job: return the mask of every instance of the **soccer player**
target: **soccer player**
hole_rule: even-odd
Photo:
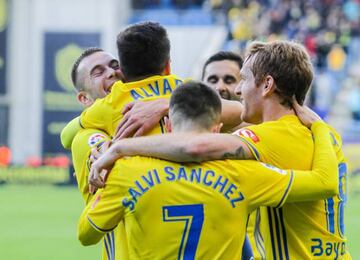
[[[244,64],[241,70],[241,80],[236,92],[241,95],[243,106],[242,119],[247,122],[259,125],[249,126],[237,132],[238,136],[226,134],[183,133],[149,138],[144,137],[118,141],[112,150],[114,154],[103,163],[109,164],[117,158],[126,155],[138,155],[151,156],[176,161],[199,161],[230,158],[239,159],[254,159],[283,168],[310,169],[313,157],[313,142],[311,134],[299,121],[293,109],[293,97],[302,105],[313,78],[313,69],[308,55],[302,46],[296,43],[281,41],[267,43],[254,43],[249,47]],[[258,221],[261,227],[256,229],[254,236],[257,241],[257,250],[262,253],[262,258],[307,259],[318,257],[322,259],[346,259],[351,258],[346,245],[347,240],[344,234],[344,208],[346,201],[346,166],[341,149],[341,139],[334,129],[329,127],[336,152],[339,171],[339,195],[328,199],[302,203],[287,203],[280,209],[264,208],[257,214],[262,216]],[[103,166],[99,162],[90,177],[93,183],[102,182],[96,177]],[[302,155],[300,160],[298,154]]]
[[[316,145],[313,171],[296,172],[281,170],[275,167],[254,161],[229,160],[208,162],[200,164],[182,164],[145,157],[128,157],[118,160],[109,175],[104,189],[99,191],[81,215],[78,228],[78,235],[83,246],[96,243],[108,232],[118,225],[119,221],[124,220],[127,237],[130,259],[241,259],[241,245],[244,240],[248,214],[260,205],[281,207],[284,201],[308,200],[310,198],[323,198],[337,194],[337,170],[335,156],[328,133],[327,126],[320,121],[313,124],[312,128]],[[221,102],[216,92],[202,83],[188,82],[182,87],[175,89],[171,98],[169,114],[170,120],[166,125],[175,132],[218,132],[221,126],[220,119]]]
[[[109,53],[100,48],[87,48],[80,56],[73,65],[71,77],[77,94],[77,100],[85,107],[91,106],[97,99],[102,98],[109,94],[114,83],[122,79],[122,74],[119,68],[119,62]],[[67,146],[71,146],[72,157],[74,165],[75,173],[79,189],[86,204],[90,201],[92,196],[89,192],[88,180],[89,170],[88,158],[91,148],[102,145],[106,145],[110,138],[105,132],[95,129],[81,129],[76,134],[72,140],[67,140]],[[104,236],[103,259],[128,259],[125,232],[123,222],[114,230]]]
[[[237,54],[232,52],[226,51],[220,51],[213,55],[205,62],[202,73],[202,80],[209,86],[215,89],[219,94],[223,98],[229,100],[239,100],[239,96],[234,93],[235,89],[238,84],[240,80],[240,70],[243,64],[242,58]]]
[[[117,36],[117,47],[121,70],[124,76],[124,82],[120,81],[115,83],[110,94],[103,99],[98,100],[89,108],[82,113],[80,120],[82,127],[87,128],[95,128],[103,130],[110,135],[114,135],[115,131],[122,116],[121,111],[126,104],[132,101],[139,100],[152,100],[162,98],[169,98],[172,91],[183,81],[176,76],[170,73],[170,43],[165,29],[157,23],[148,22],[131,25]],[[163,121],[159,117],[157,126],[148,134],[163,133],[165,132]],[[152,112],[158,113],[156,110]]]

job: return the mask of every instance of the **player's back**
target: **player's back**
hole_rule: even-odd
[[[332,136],[337,155],[339,165],[340,195],[326,200],[297,203],[286,203],[281,209],[261,208],[260,234],[256,230],[259,242],[264,238],[267,258],[313,259],[315,257],[334,259],[338,259],[347,254],[346,245],[346,240],[344,236],[343,209],[345,201],[345,195],[346,167],[341,150],[341,140],[335,131],[331,129]],[[311,169],[313,154],[313,145],[311,132],[300,123],[296,116],[284,116],[279,120],[248,127],[240,133],[250,144],[251,149],[258,160],[283,168],[289,168],[305,170]]]
[[[175,75],[161,76],[156,75],[137,81],[125,83],[119,81],[114,84],[111,93],[103,99],[99,99],[90,107],[82,113],[80,119],[81,125],[85,128],[93,128],[102,130],[111,135],[113,135],[120,121],[123,117],[122,111],[126,104],[131,102],[140,100],[145,101],[163,98],[169,98],[174,89],[181,84],[182,80],[175,76]],[[164,133],[165,129],[161,123],[159,126],[154,128],[149,134],[157,134]]]
[[[118,221],[124,218],[125,222],[130,258],[137,259],[209,259],[240,259],[242,245],[244,240],[247,218],[250,211],[260,203],[264,202],[268,205],[279,206],[284,200],[292,180],[290,172],[279,172],[271,170],[259,163],[252,161],[217,161],[201,164],[189,164],[183,165],[151,158],[136,157],[122,159],[117,162],[108,178],[104,193],[100,194],[99,199],[88,219],[100,230],[108,230],[114,227]],[[106,212],[111,215],[118,211],[117,216],[107,216],[111,221],[107,222],[99,216],[100,212]],[[257,178],[264,171],[260,182]]]

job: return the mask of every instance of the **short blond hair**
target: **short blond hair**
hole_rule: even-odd
[[[294,96],[299,104],[303,104],[306,95],[313,79],[313,67],[311,63],[310,58],[304,47],[300,44],[289,41],[276,41],[267,43],[259,42],[253,42],[247,49],[246,58],[245,62],[253,57],[253,62],[251,70],[254,75],[256,85],[259,85],[265,78],[268,75],[273,76],[276,86],[275,92],[282,98],[281,104],[291,107],[292,105],[292,99]]]

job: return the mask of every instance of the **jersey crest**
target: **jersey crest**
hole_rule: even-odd
[[[98,133],[94,133],[96,134],[91,135],[88,140],[88,144],[91,148],[92,147],[97,143],[101,141],[102,141],[106,140],[106,136],[104,134]]]

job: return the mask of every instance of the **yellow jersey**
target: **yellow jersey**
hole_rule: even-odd
[[[86,203],[92,197],[88,192],[88,185],[89,163],[87,160],[92,146],[97,142],[102,142],[109,139],[107,135],[112,135],[122,117],[121,111],[127,103],[138,100],[151,100],[159,98],[169,98],[172,92],[182,81],[173,74],[168,76],[153,76],[140,81],[125,83],[118,81],[113,85],[111,93],[103,99],[98,99],[91,107],[87,109],[81,114],[80,119],[75,119],[66,126],[61,135],[61,139],[64,146],[67,147],[72,143],[72,152],[75,171],[79,189]],[[104,242],[103,259],[127,259],[126,238],[124,234],[123,222],[119,227],[105,235]],[[165,133],[165,128],[161,120],[159,126],[153,129],[149,134]],[[77,126],[79,122],[86,129],[79,131]],[[104,131],[94,130],[96,128]],[[75,132],[77,133],[74,139]]]
[[[334,148],[337,156],[339,172],[339,195],[335,197],[316,201],[296,203],[287,203],[281,208],[261,208],[258,214],[256,221],[258,225],[254,230],[252,235],[256,242],[256,248],[261,254],[261,258],[274,259],[347,259],[351,258],[346,244],[347,239],[344,234],[344,208],[346,201],[346,166],[341,149],[341,139],[334,129],[329,127]],[[277,167],[304,170],[311,169],[313,157],[314,146],[311,131],[301,124],[298,118],[293,115],[287,115],[276,121],[267,122],[257,125],[249,126],[237,132],[248,145],[257,160],[271,164]]]
[[[325,191],[314,183],[321,183],[329,179],[337,179],[333,177],[317,174],[311,171],[305,172],[296,172],[281,170],[275,167],[254,161],[229,160],[208,162],[200,164],[179,164],[158,159],[138,157],[126,157],[117,161],[108,177],[105,188],[99,191],[84,210],[80,218],[78,229],[78,235],[83,244],[87,245],[95,243],[100,240],[104,232],[108,232],[114,229],[120,221],[124,220],[130,259],[241,259],[242,247],[245,237],[246,225],[249,213],[261,205],[265,205],[280,209],[290,192],[293,200],[304,194],[304,187],[308,187],[308,193],[320,194]],[[322,166],[334,158],[320,151]],[[328,140],[328,152],[334,154]],[[323,173],[332,172],[328,169],[323,169]],[[314,167],[318,166],[318,162],[314,160]],[[313,183],[313,189],[309,186]]]
[[[83,128],[94,128],[102,130],[111,135],[113,135],[119,123],[123,116],[121,112],[124,106],[130,102],[140,100],[145,101],[162,98],[170,98],[172,91],[183,82],[183,81],[174,75],[169,75],[167,76],[154,76],[138,81],[126,83],[119,81],[113,85],[111,93],[104,98],[96,100],[94,104],[83,112],[80,117],[80,123]],[[164,133],[165,131],[163,123],[160,121],[160,125],[152,130],[148,135]]]
[[[81,194],[86,204],[91,200],[92,196],[89,192],[88,187],[88,179],[90,167],[88,159],[92,148],[99,146],[104,142],[110,139],[108,135],[100,130],[92,129],[81,129],[75,136],[71,143],[72,156],[78,187]],[[114,260],[118,259],[121,260],[128,259],[126,237],[124,226],[124,223],[120,223],[118,227],[104,236],[104,241],[102,256],[102,260]]]

